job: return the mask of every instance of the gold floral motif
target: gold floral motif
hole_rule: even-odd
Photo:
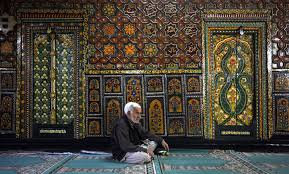
[[[115,52],[115,47],[112,45],[105,45],[104,48],[104,55],[110,56],[114,54]]]
[[[1,53],[5,55],[12,54],[13,52],[13,43],[8,41],[4,41],[6,42],[1,43],[0,49]]]
[[[144,49],[145,55],[151,57],[156,55],[158,51],[157,46],[154,44],[146,44]]]
[[[125,45],[125,53],[127,56],[131,56],[135,55],[136,51],[136,49],[135,45],[131,44],[127,44],[129,45]]]
[[[111,24],[108,24],[104,26],[103,29],[104,34],[110,36],[114,34],[115,32],[115,26]]]
[[[105,4],[102,10],[103,10],[104,15],[109,16],[113,16],[115,13],[115,8],[113,4]]]
[[[135,25],[131,24],[127,24],[124,26],[124,30],[125,34],[131,36],[135,34],[136,30]]]

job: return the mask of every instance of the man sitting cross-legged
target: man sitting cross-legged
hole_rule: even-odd
[[[122,162],[130,163],[135,164],[140,164],[147,163],[151,161],[154,155],[154,151],[158,145],[161,145],[164,149],[168,151],[169,147],[167,143],[160,137],[153,134],[147,131],[140,125],[141,113],[141,107],[138,103],[130,102],[125,105],[124,110],[125,116],[121,117],[114,125],[112,132],[111,138],[112,144],[112,151],[114,159],[118,160]]]

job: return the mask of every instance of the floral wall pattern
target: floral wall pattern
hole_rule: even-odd
[[[17,41],[16,31],[12,29],[15,27],[15,19],[11,14],[11,10],[3,11],[2,8],[7,7],[7,3],[1,3],[1,9],[0,11],[2,16],[0,25],[1,29],[0,34],[0,131],[9,134],[15,133],[15,129],[16,99],[16,93],[17,83],[16,68],[17,64],[16,59],[16,39]]]
[[[268,74],[268,81],[267,88],[272,90],[272,102],[268,106],[273,118],[267,122],[272,123],[272,134],[265,134],[268,138],[276,134],[285,135],[289,134],[288,123],[289,45],[289,2],[285,0],[249,0],[239,1],[229,0],[207,1],[195,0],[167,0],[163,1],[149,0],[106,1],[80,0],[73,0],[69,2],[62,0],[30,1],[18,0],[8,1],[4,0],[1,4],[1,16],[7,15],[13,17],[17,23],[13,30],[8,32],[0,31],[0,98],[1,102],[0,115],[0,131],[21,138],[33,138],[29,131],[31,125],[26,115],[25,105],[30,103],[26,99],[27,95],[22,81],[27,81],[32,78],[24,75],[23,69],[37,60],[33,59],[28,61],[20,54],[42,57],[40,61],[45,61],[45,41],[43,47],[32,55],[33,51],[28,43],[31,38],[36,36],[26,36],[22,31],[37,30],[37,26],[25,19],[31,17],[46,29],[61,29],[66,36],[78,41],[81,46],[69,53],[70,47],[62,43],[56,44],[56,50],[62,57],[56,59],[56,71],[63,74],[56,80],[69,84],[79,84],[78,88],[68,89],[69,93],[58,93],[63,97],[78,101],[74,107],[78,107],[80,114],[75,123],[77,127],[74,133],[78,132],[76,138],[95,137],[110,137],[112,123],[123,114],[123,106],[128,101],[137,101],[143,106],[142,123],[148,129],[162,136],[206,137],[204,130],[204,93],[204,82],[206,75],[204,71],[204,45],[207,41],[203,37],[203,15],[209,10],[268,10],[270,14],[271,50],[267,50],[269,57],[268,68],[273,72]],[[58,104],[63,111],[56,110],[61,113],[55,117],[65,123],[73,117],[69,110],[65,111],[65,107],[72,107],[70,102]],[[74,73],[73,68],[68,67],[73,64],[68,56],[73,54],[79,55],[79,73],[74,78],[64,75]],[[35,87],[42,90],[47,87],[41,78],[37,79],[36,73],[45,70],[43,67],[35,67],[34,73]],[[50,122],[45,118],[35,117],[39,123]],[[68,32],[77,28],[77,39]],[[38,91],[29,94],[36,102],[41,98],[34,97]],[[62,90],[61,85],[55,88]],[[20,46],[22,43],[26,52]],[[75,93],[79,94],[70,98]],[[67,113],[67,117],[61,118]]]

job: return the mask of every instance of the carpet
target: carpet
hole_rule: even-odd
[[[38,152],[40,151],[35,152],[13,151],[7,151],[5,152],[0,152],[0,174],[14,174],[18,173],[25,174],[38,174],[46,172],[49,168],[53,168],[56,165],[60,165],[67,160],[69,160],[72,156],[68,154],[62,154],[64,153],[58,154],[56,155],[44,152]]]
[[[113,160],[111,155],[95,155],[79,154],[74,156],[74,158],[73,158],[53,172],[50,173],[63,174],[116,174],[152,174],[154,173],[153,168],[153,163],[151,163],[144,165],[136,165],[128,164],[120,162]]]
[[[265,173],[282,174],[288,174],[289,172],[289,153],[272,153],[252,152],[241,152],[231,151],[232,155],[233,154],[245,162],[246,164],[254,167]]]
[[[242,161],[236,159],[232,154],[222,150],[172,150],[169,156],[158,156],[158,173],[167,174],[212,174],[210,173],[219,174],[237,174],[242,173],[246,174],[251,173],[259,173],[255,169],[245,165]]]
[[[241,152],[230,150],[219,150],[197,149],[192,149],[188,150],[184,149],[172,149],[169,156],[156,156],[152,163],[144,165],[135,165],[123,163],[113,160],[110,154],[94,154],[72,153],[58,153],[36,152],[4,152],[0,153],[0,174],[14,174],[18,173],[29,174],[36,174],[40,173],[47,174],[280,174],[288,173],[289,169],[289,153],[270,153],[248,152]]]

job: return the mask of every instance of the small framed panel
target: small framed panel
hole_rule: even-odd
[[[166,114],[165,109],[164,96],[157,96],[153,97],[147,97],[146,116],[147,114],[148,122],[148,130],[153,133],[159,135],[165,135],[166,131],[166,124],[165,126],[166,120]]]
[[[168,115],[183,115],[184,113],[184,101],[183,82],[183,76],[181,75],[168,75],[166,79],[166,84],[167,102],[167,111]]]
[[[164,92],[164,76],[160,75],[146,75],[145,78],[145,94],[150,95],[154,95],[163,94]]]
[[[105,75],[103,76],[104,86],[104,94],[107,95],[122,95],[123,93],[123,85],[122,76],[120,75]]]
[[[186,99],[186,117],[187,131],[187,135],[190,136],[202,136],[202,97],[200,96],[187,96]]]
[[[16,89],[16,71],[0,71],[0,90],[5,91],[15,91]]]
[[[104,101],[105,104],[103,105],[105,106],[104,110],[105,126],[105,134],[106,136],[110,136],[112,131],[113,126],[115,121],[119,119],[119,118],[123,116],[123,97],[117,96],[105,96]]]
[[[131,102],[135,102],[139,104],[143,109],[144,110],[145,110],[143,100],[144,102],[143,85],[143,76],[135,75],[126,75],[125,78],[125,103]]]
[[[185,121],[184,117],[169,117],[166,119],[168,119],[167,123],[168,127],[167,130],[168,136],[184,136],[186,131],[185,125]]]
[[[273,92],[289,92],[289,72],[273,72]]]
[[[273,123],[274,133],[272,134],[283,135],[289,135],[289,94],[274,94],[273,97]]]
[[[86,120],[86,136],[89,137],[98,137],[103,136],[103,119],[98,117],[87,117]]]
[[[86,108],[87,110],[87,114],[90,116],[102,115],[102,80],[101,76],[97,75],[89,75],[87,76],[86,77],[86,85],[87,83],[86,90],[86,98],[87,104]]]
[[[14,132],[15,130],[15,94],[12,92],[1,92],[0,99],[0,132]]]
[[[202,75],[194,74],[196,75],[186,75],[185,78],[186,82],[185,84],[185,88],[186,94],[201,94],[202,92]]]

